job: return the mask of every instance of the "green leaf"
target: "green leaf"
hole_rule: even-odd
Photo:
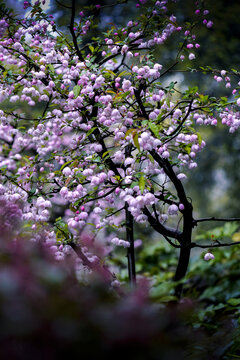
[[[79,85],[75,85],[77,86],[74,86],[73,91],[75,98],[77,98],[80,92],[80,88],[81,89]]]
[[[129,134],[130,136],[130,133],[137,131],[134,129],[128,129],[126,133],[125,134],[125,139]]]
[[[65,167],[73,162],[73,160],[71,160],[65,163],[61,166],[60,171],[62,171]]]
[[[89,45],[89,48],[92,53],[94,53],[95,49],[92,45]]]
[[[143,193],[145,186],[145,179],[143,175],[142,174],[139,180],[139,188],[141,192],[142,193]]]
[[[86,134],[86,136],[88,136],[92,134],[97,127],[94,127],[89,130],[88,131]]]
[[[190,154],[191,150],[191,145],[186,145],[184,148],[184,150],[188,153],[186,154]]]
[[[208,102],[209,97],[210,96],[206,95],[199,94],[199,98],[201,102],[205,104],[206,103]]]
[[[103,159],[108,155],[109,158],[109,151],[107,151],[103,153],[102,157]]]
[[[7,165],[4,165],[0,167],[0,172],[3,172],[7,170]]]
[[[50,71],[54,72],[55,70],[53,65],[51,64],[48,65]]]
[[[128,74],[130,74],[126,72],[128,71],[122,71],[119,75],[118,73],[118,77],[120,77]]]
[[[171,296],[170,291],[174,288],[175,284],[172,282],[173,283],[167,282],[163,282],[165,283],[160,283],[160,284],[152,288],[151,288],[150,292],[150,296],[152,299],[156,299],[161,300],[159,299],[164,298],[167,296]]]
[[[200,133],[197,133],[198,138],[198,142],[200,146],[202,142],[202,137]]]
[[[174,82],[172,81],[167,88],[170,90],[172,90],[177,83],[177,81]]]
[[[32,188],[28,193],[29,196],[33,196],[35,193],[37,189],[36,188]]]
[[[140,152],[140,146],[138,140],[138,136],[139,138],[138,133],[136,133],[133,138],[134,145],[135,145],[139,152]]]
[[[236,306],[240,305],[240,299],[232,298],[228,300],[227,303],[232,306]]]
[[[150,129],[157,138],[159,138],[159,129],[157,125],[151,122],[149,122],[149,125],[148,123]]]
[[[121,94],[121,96],[122,98],[126,98],[130,93],[130,91],[126,91],[126,92]]]
[[[148,154],[148,157],[151,162],[154,163],[154,159],[152,155],[150,154]]]

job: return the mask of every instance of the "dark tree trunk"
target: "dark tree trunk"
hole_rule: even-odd
[[[190,258],[191,248],[190,246],[186,247],[187,246],[182,246],[180,250],[180,253],[177,268],[175,274],[174,280],[177,281],[178,281],[182,280],[185,276],[187,272],[188,267]],[[183,285],[181,282],[176,288],[175,290],[175,294],[179,299],[181,296]]]
[[[180,281],[184,278],[186,274],[188,269],[191,251],[191,247],[193,223],[193,218],[192,213],[193,211],[192,204],[188,202],[185,203],[185,208],[183,213],[184,217],[183,226],[183,230],[181,238],[181,245],[178,263],[174,279],[176,281]],[[179,299],[181,296],[183,285],[181,282],[176,288],[175,290],[175,294]]]
[[[126,239],[130,244],[127,254],[128,263],[128,267],[129,281],[131,285],[131,286],[135,286],[136,280],[135,258],[134,241],[133,219],[132,215],[128,209],[128,205],[127,203],[125,208],[126,218]]]

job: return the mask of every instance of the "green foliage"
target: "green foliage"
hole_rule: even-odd
[[[226,222],[223,226],[219,227],[217,227],[208,231],[203,231],[194,238],[197,240],[207,240],[212,239],[213,243],[214,242],[217,240],[227,239],[231,239],[231,238],[235,231],[239,228],[239,224],[238,224],[235,222]]]
[[[240,268],[239,264],[240,252],[240,245],[222,248],[214,248],[210,250],[214,254],[215,259],[208,262],[204,261],[202,255],[206,250],[194,250],[189,272],[185,280],[183,298],[180,302],[193,309],[187,322],[193,332],[197,329],[206,333],[208,341],[204,337],[200,337],[198,343],[188,349],[189,359],[208,359],[211,353],[212,358],[228,360],[238,358],[240,345],[239,337],[240,333]],[[178,250],[173,250],[171,246],[165,243],[163,239],[150,240],[144,242],[143,246],[136,249],[137,257],[137,263],[136,267],[139,272],[149,279],[150,291],[149,295],[152,301],[165,307],[166,303],[174,303],[177,299],[174,293],[176,282],[173,282],[174,271],[177,263],[177,254]],[[210,239],[229,241],[238,241],[240,236],[239,232],[236,232],[240,226],[236,223],[228,223],[223,226],[220,226],[207,231],[202,231],[195,239],[200,243]],[[109,261],[123,269],[120,273],[120,280],[127,280],[127,273],[123,266],[126,265],[126,259],[123,260],[122,249],[114,254],[114,258]],[[145,229],[143,228],[137,236],[146,238]],[[215,240],[212,244],[216,244]]]

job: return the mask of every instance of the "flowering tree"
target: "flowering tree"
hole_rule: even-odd
[[[199,46],[195,32],[199,24],[211,28],[213,23],[209,18],[209,12],[197,1],[192,23],[180,24],[174,15],[168,15],[167,1],[139,1],[139,20],[129,21],[124,28],[111,27],[107,32],[89,40],[88,33],[105,7],[119,4],[89,6],[77,15],[75,9],[75,0],[72,0],[69,16],[69,36],[59,31],[51,15],[44,14],[41,1],[37,1],[33,6],[25,0],[24,7],[30,11],[22,20],[1,4],[0,39],[0,99],[3,104],[0,114],[0,129],[1,151],[0,163],[1,175],[0,195],[2,201],[15,205],[24,224],[24,232],[30,231],[32,239],[37,240],[40,232],[59,260],[73,250],[78,254],[84,267],[91,271],[95,268],[102,273],[108,281],[114,281],[115,277],[104,264],[104,256],[109,253],[114,245],[127,247],[129,276],[131,283],[135,283],[134,224],[143,223],[155,230],[173,246],[181,250],[175,276],[176,282],[186,275],[191,249],[195,247],[207,248],[232,245],[218,242],[205,244],[192,242],[192,230],[201,221],[235,221],[240,219],[193,218],[193,205],[188,197],[183,183],[185,176],[184,169],[194,169],[197,165],[195,157],[206,146],[198,130],[200,125],[216,126],[220,119],[233,133],[240,125],[238,86],[233,90],[229,98],[215,98],[199,93],[198,88],[189,88],[183,92],[176,88],[176,83],[162,84],[166,76],[175,70],[194,71],[184,65],[195,58]],[[153,51],[176,34],[183,39],[168,68],[164,68],[154,60]],[[226,89],[231,87],[231,75],[237,77],[238,73],[216,70],[209,67],[196,70],[212,74],[217,82],[226,82]],[[104,247],[97,251],[93,244],[99,236]],[[102,231],[111,228],[115,231],[103,241]],[[92,233],[91,241],[79,242],[84,233]],[[208,252],[204,260],[210,260],[214,256]],[[123,229],[127,230],[125,238],[121,238]]]

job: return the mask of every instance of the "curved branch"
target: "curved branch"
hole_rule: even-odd
[[[175,61],[175,63],[173,64],[167,69],[162,73],[161,73],[160,77],[164,76],[166,74],[172,70],[179,62],[180,61]]]
[[[149,210],[148,210],[146,206],[143,210],[143,214],[146,215],[150,224],[153,228],[155,230],[159,233],[165,237],[165,236],[169,237],[174,238],[180,242],[181,242],[182,232],[178,231],[180,230],[173,229],[169,227],[165,226],[155,219],[151,214]]]

